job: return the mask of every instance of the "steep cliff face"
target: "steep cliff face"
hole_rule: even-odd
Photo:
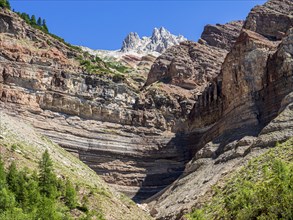
[[[193,207],[198,207],[209,196],[209,188],[226,175],[234,170],[250,158],[264,152],[266,147],[273,146],[278,141],[284,141],[293,135],[292,129],[290,129],[293,114],[290,109],[292,98],[292,66],[293,62],[292,37],[292,9],[293,5],[292,1],[282,1],[272,0],[262,6],[255,7],[248,16],[240,35],[226,57],[221,67],[220,73],[203,91],[198,97],[190,115],[189,131],[194,143],[193,150],[194,157],[187,165],[183,175],[174,183],[151,200],[149,204],[158,219],[181,219],[184,214]]]
[[[11,21],[11,26],[16,27],[12,35],[5,30],[1,34],[2,43],[1,68],[1,85],[0,89],[2,109],[28,121],[41,132],[69,151],[78,155],[80,159],[101,175],[104,180],[123,192],[137,200],[147,198],[166,187],[181,175],[187,162],[191,159],[191,153],[190,138],[183,133],[184,123],[195,101],[193,92],[186,88],[166,83],[153,83],[139,91],[130,79],[116,83],[104,75],[87,74],[76,58],[80,56],[80,52],[68,47],[37,30],[33,29],[11,12],[1,10],[1,18],[9,17]],[[182,50],[188,50],[201,73],[204,80],[199,80],[199,86],[206,81],[204,68],[210,68],[214,75],[220,63],[216,56],[223,58],[221,49],[216,48],[206,51],[207,46],[198,43],[193,48],[192,43],[187,43]],[[185,70],[183,77],[190,73]],[[204,62],[205,58],[209,59],[210,63]]]
[[[243,25],[243,21],[232,21],[234,22],[230,22],[223,25],[219,24],[213,25],[206,25],[199,41],[200,43],[216,47],[227,50],[228,51],[231,49],[239,35],[240,32]]]
[[[49,137],[69,151],[74,153],[107,181],[121,191],[137,199],[146,198],[162,189],[176,179],[182,172],[185,164],[190,158],[188,148],[184,136],[177,135],[172,131],[175,121],[182,115],[181,106],[177,104],[177,99],[170,95],[165,98],[164,93],[159,93],[153,88],[147,91],[139,93],[134,85],[135,81],[124,80],[116,83],[106,76],[85,73],[85,69],[76,58],[82,54],[37,30],[30,27],[14,13],[1,10],[0,17],[3,25],[1,39],[0,79],[1,109],[6,112],[29,122],[41,133]],[[173,112],[177,112],[177,116],[173,117]],[[186,109],[186,105],[182,104],[182,108]]]
[[[81,53],[30,27],[13,13],[6,11],[0,11],[1,48],[0,55],[0,83],[1,109],[17,118],[21,118],[31,123],[37,130],[77,156],[99,174],[106,182],[139,201],[148,198],[150,212],[158,219],[180,219],[184,214],[203,200],[210,187],[227,173],[232,172],[249,158],[263,152],[263,147],[270,146],[293,135],[291,130],[292,78],[292,0],[272,0],[262,6],[255,7],[248,16],[245,22],[232,22],[224,25],[206,26],[199,43],[185,42],[170,48],[155,61],[143,88],[139,89],[139,81],[132,80],[134,76],[115,82],[105,75],[88,74],[76,59]],[[150,197],[164,188],[160,193]]]

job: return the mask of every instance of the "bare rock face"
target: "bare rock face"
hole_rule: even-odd
[[[243,23],[240,21],[236,22],[233,22],[222,25],[211,26],[211,25],[206,26],[202,35],[202,39],[200,39],[198,43],[188,42],[190,41],[184,42],[177,46],[172,47],[163,54],[157,58],[151,69],[147,79],[146,86],[158,81],[160,81],[178,86],[190,90],[196,89],[197,91],[201,91],[202,86],[204,87],[208,82],[219,74],[220,67],[223,62],[228,50],[234,42],[238,36]]]
[[[283,141],[293,136],[293,132],[290,128],[292,121],[292,80],[293,50],[292,32],[293,26],[291,22],[293,1],[284,1],[272,0],[262,6],[255,7],[248,16],[243,29],[224,61],[221,67],[220,73],[198,96],[190,116],[189,126],[187,130],[193,139],[192,155],[194,155],[193,159],[187,164],[183,175],[160,194],[148,201],[151,209],[156,209],[155,219],[183,219],[183,215],[193,208],[199,207],[209,196],[209,189],[214,184],[243,164],[249,159],[264,152],[266,148],[274,146],[277,141]],[[284,34],[279,35],[280,31]]]
[[[158,91],[154,88],[140,93],[134,87],[130,87],[128,81],[116,83],[101,76],[86,74],[76,58],[79,53],[47,35],[29,26],[13,12],[0,10],[0,20],[5,21],[0,38],[0,89],[1,109],[14,116],[26,120],[41,132],[69,151],[75,154],[99,174],[107,182],[136,200],[147,198],[164,188],[180,176],[184,169],[184,165],[190,158],[187,142],[184,135],[177,135],[172,128],[183,120],[179,118],[191,109],[193,103],[184,103],[185,95],[175,97],[176,91]],[[154,58],[150,56],[141,57],[141,62],[151,62]],[[168,92],[169,96],[165,96]]]
[[[216,47],[224,49],[228,51],[229,51],[235,42],[238,37],[240,32],[243,25],[243,21],[232,21],[234,22],[230,22],[223,25],[219,24],[213,25],[206,25],[199,41],[201,43],[207,44],[207,45]]]
[[[291,0],[280,0],[278,1],[269,1],[263,5],[255,7],[250,13],[245,21],[244,28],[254,31],[272,40],[281,40],[285,36],[286,32],[293,24],[293,8]]]
[[[155,82],[160,81],[164,83],[175,85],[184,89],[191,90],[195,89],[200,90],[200,87],[205,84],[211,79],[217,75],[219,71],[219,67],[223,61],[225,56],[226,52],[218,48],[214,48],[210,47],[197,43],[187,41],[173,47],[168,50],[155,61],[151,69],[147,79],[146,86],[150,85]]]

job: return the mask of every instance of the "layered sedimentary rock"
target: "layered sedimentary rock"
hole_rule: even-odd
[[[240,32],[243,25],[243,21],[232,21],[234,22],[230,22],[223,25],[219,24],[213,25],[206,25],[199,41],[200,43],[224,49],[228,51],[229,51],[234,44],[239,35]]]
[[[151,69],[146,82],[146,86],[150,85],[158,81],[165,83],[170,84],[189,90],[199,90],[201,86],[205,84],[219,73],[219,68],[225,57],[226,51],[214,47],[210,47],[197,43],[188,41],[173,47],[168,50],[155,61]]]
[[[226,25],[207,25],[205,28],[201,38],[198,43],[187,41],[180,44],[169,49],[155,61],[151,69],[146,82],[146,86],[158,81],[167,82],[167,83],[181,87],[185,89],[192,90],[201,91],[202,89],[208,82],[219,74],[221,64],[222,64],[227,53],[231,46],[239,35],[243,22],[238,21],[225,24]]]
[[[0,55],[0,85],[1,109],[16,117],[20,117],[28,121],[42,133],[46,135],[85,162],[107,181],[118,189],[140,201],[148,197],[150,212],[158,219],[180,219],[183,214],[203,201],[210,187],[226,174],[233,171],[249,158],[263,151],[262,147],[271,146],[278,140],[283,140],[292,135],[291,111],[292,99],[292,0],[272,0],[262,6],[258,6],[252,10],[244,23],[244,29],[240,32],[243,22],[233,22],[223,25],[207,26],[198,43],[186,42],[169,49],[154,62],[144,87],[139,91],[128,78],[124,82],[114,83],[110,78],[87,74],[75,58],[79,56],[79,52],[30,27],[12,12],[0,11],[1,48]],[[149,197],[161,190],[159,194]]]
[[[160,83],[154,83],[138,92],[128,81],[115,83],[108,78],[86,74],[75,57],[80,56],[79,52],[32,28],[10,11],[1,11],[1,16],[3,27],[12,27],[1,32],[1,85],[0,89],[2,109],[28,121],[41,132],[77,156],[91,167],[109,183],[138,200],[146,198],[166,187],[181,175],[187,162],[191,159],[191,153],[190,138],[183,133],[184,123],[194,104],[194,93],[190,93],[188,89],[176,85]],[[217,48],[207,52],[204,45],[199,44],[188,49],[198,69],[210,68],[216,72],[217,67],[223,60],[218,61],[217,56],[222,57],[221,49]],[[198,81],[198,87],[205,81]],[[187,46],[182,46],[184,51]],[[11,20],[7,23],[7,17]],[[187,70],[184,74],[189,74]]]
[[[87,74],[76,58],[81,55],[80,52],[29,26],[13,12],[1,10],[0,15],[1,31],[0,38],[1,42],[0,81],[1,109],[6,112],[29,122],[42,133],[71,152],[75,153],[78,157],[92,168],[108,182],[137,200],[148,197],[165,187],[173,181],[182,173],[185,163],[191,158],[184,135],[178,135],[171,131],[176,121],[182,115],[187,107],[183,102],[181,107],[172,95],[175,91],[167,97],[153,90],[145,91],[140,94],[135,88],[131,87],[128,79],[124,82],[116,83],[105,77]],[[189,110],[193,107],[189,104]],[[175,117],[173,112],[177,112]]]
[[[289,0],[284,1],[272,0],[262,6],[255,7],[248,16],[240,35],[226,57],[219,75],[205,88],[203,93],[199,95],[190,115],[189,128],[190,136],[194,136],[192,153],[194,157],[187,165],[183,175],[174,183],[150,201],[149,205],[153,215],[158,219],[181,219],[183,214],[198,206],[209,197],[209,188],[222,178],[239,167],[250,158],[263,152],[265,148],[274,146],[275,142],[285,140],[293,135],[292,127],[292,67],[293,63],[292,18],[292,12],[293,2]]]

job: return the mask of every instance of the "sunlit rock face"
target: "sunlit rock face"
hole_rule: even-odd
[[[209,197],[209,190],[211,186],[242,165],[250,158],[262,153],[269,147],[273,147],[277,141],[284,141],[293,135],[291,127],[293,118],[292,107],[293,42],[292,38],[293,28],[292,18],[293,2],[289,0],[271,0],[261,6],[256,6],[249,14],[239,35],[231,46],[220,68],[218,76],[207,84],[202,93],[198,95],[193,108],[189,116],[188,131],[193,140],[192,154],[193,158],[186,166],[184,173],[177,181],[172,184],[162,193],[148,201],[153,215],[158,219],[182,219],[184,214],[199,206]],[[215,38],[211,40],[205,36],[204,44],[210,43],[222,47],[217,41],[220,35],[214,34]]]

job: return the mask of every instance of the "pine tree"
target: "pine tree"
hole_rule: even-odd
[[[7,181],[8,187],[12,192],[17,193],[19,192],[18,175],[19,176],[16,166],[15,162],[12,162],[12,163],[9,167],[7,175]]]
[[[26,208],[28,206],[29,202],[29,194],[27,188],[27,184],[28,178],[26,174],[27,173],[24,169],[23,171],[20,171],[19,174],[18,183],[19,191],[16,195],[16,199],[17,201],[21,206],[21,208]]]
[[[39,164],[39,182],[40,192],[44,195],[49,198],[55,198],[57,194],[56,179],[53,168],[53,164],[49,154],[48,151],[49,150],[47,150],[43,153],[42,158]]]
[[[42,25],[42,20],[40,16],[37,21],[37,25],[41,27]]]
[[[6,174],[4,166],[4,163],[0,154],[0,190],[6,186]]]
[[[21,15],[20,16],[27,22],[25,23],[30,23],[30,18],[28,14],[26,13],[21,13]]]
[[[43,19],[42,26],[45,32],[48,33],[49,31],[47,26],[46,21],[47,20]]]
[[[31,25],[37,25],[36,19],[35,15],[32,15],[30,20],[31,22],[30,21]]]
[[[65,204],[71,209],[75,208],[76,206],[77,201],[76,200],[76,191],[74,187],[71,182],[67,179],[66,183],[65,196]]]
[[[10,10],[11,10],[11,6],[9,0],[6,0],[6,8]]]
[[[15,205],[15,199],[13,193],[11,192],[6,188],[2,188],[1,190],[0,188],[0,213],[4,211],[13,209],[13,208]]]
[[[39,189],[38,180],[38,179],[33,176],[36,174],[33,174],[30,178],[27,184],[28,198],[29,202],[29,206],[26,208],[30,211],[32,211],[37,208],[37,204],[39,204],[41,200],[41,197]]]

